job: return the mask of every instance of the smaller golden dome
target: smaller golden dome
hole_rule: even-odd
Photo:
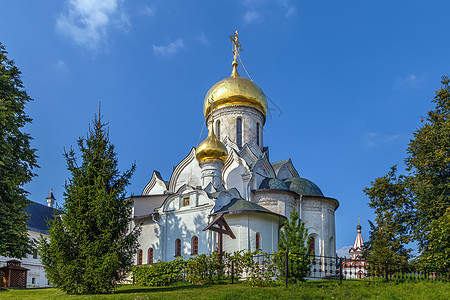
[[[220,160],[224,162],[227,159],[228,153],[226,146],[215,136],[213,128],[213,122],[210,122],[207,138],[200,144],[196,150],[196,158],[200,163],[213,160]]]

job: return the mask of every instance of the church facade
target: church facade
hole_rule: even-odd
[[[253,81],[239,76],[237,59],[240,48],[236,32],[234,39],[234,58],[231,76],[215,83],[205,95],[203,112],[209,135],[197,148],[193,147],[186,156],[174,169],[169,180],[164,180],[156,170],[140,196],[133,196],[133,225],[140,224],[142,229],[139,239],[140,246],[136,258],[135,264],[148,264],[158,261],[169,261],[178,256],[187,256],[214,252],[252,251],[258,249],[264,252],[277,252],[281,226],[295,207],[308,230],[310,247],[315,255],[336,256],[335,212],[340,204],[336,199],[324,196],[316,184],[300,176],[290,159],[274,162],[270,162],[268,147],[264,146],[263,130],[266,120],[268,105],[266,97],[261,89]]]

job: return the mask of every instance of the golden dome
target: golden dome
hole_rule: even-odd
[[[266,116],[268,107],[266,97],[261,89],[251,80],[239,76],[237,69],[238,64],[237,59],[241,50],[241,48],[238,37],[238,31],[236,31],[234,36],[229,36],[234,45],[233,55],[234,53],[234,59],[232,63],[233,68],[231,76],[220,81],[210,88],[205,97],[204,102],[204,107],[203,111],[206,119],[213,109],[219,108],[225,106],[246,106],[258,109]]]
[[[196,156],[197,160],[201,163],[206,161],[215,160],[220,160],[224,162],[227,159],[228,153],[226,146],[215,136],[213,128],[213,122],[210,122],[207,138],[200,144],[196,150]]]
[[[225,106],[249,106],[257,109],[266,115],[268,107],[266,97],[261,89],[252,81],[246,78],[241,77],[236,73],[236,77],[232,76],[224,79],[218,82],[210,88],[205,97],[204,102],[204,107],[203,112],[205,117],[207,117],[213,109],[219,108]]]

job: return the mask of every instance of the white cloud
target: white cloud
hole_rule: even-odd
[[[394,87],[394,88],[407,89],[411,89],[415,87],[423,80],[423,76],[419,76],[411,73],[406,76],[402,77],[398,77],[395,82]]]
[[[350,257],[349,251],[351,247],[352,249],[352,245],[348,245],[350,246],[345,246],[337,250],[337,252],[336,252],[338,257]]]
[[[205,45],[209,45],[210,43],[205,33],[202,31],[198,37],[197,35],[197,39],[201,44]]]
[[[156,55],[160,55],[164,56],[176,54],[178,52],[182,49],[185,48],[184,43],[182,39],[178,39],[173,42],[169,43],[168,45],[160,46],[153,45],[153,51]]]
[[[140,12],[143,15],[150,16],[154,16],[156,13],[156,6],[151,4],[152,5],[144,5]]]
[[[295,6],[292,4],[290,0],[278,0],[279,3],[284,7],[285,11],[285,16],[288,17],[289,17],[295,14],[297,10]]]
[[[399,134],[394,135],[386,134],[381,134],[377,132],[369,132],[365,134],[364,139],[366,146],[370,147],[374,147],[382,144],[386,144],[394,141],[398,139],[400,136]]]
[[[245,13],[243,17],[245,22],[248,24],[251,24],[256,22],[260,20],[261,19],[261,15],[258,11],[252,10],[250,10]]]
[[[87,48],[93,50],[97,49],[99,45],[106,42],[108,30],[111,26],[124,30],[128,29],[130,25],[128,17],[122,9],[122,2],[125,0],[69,0],[67,10],[60,15],[56,21],[56,26],[57,30],[73,39],[79,45]]]
[[[62,72],[68,72],[69,70],[69,69],[66,63],[62,60],[59,60],[53,64],[52,67],[56,70]]]

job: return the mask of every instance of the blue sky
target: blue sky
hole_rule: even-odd
[[[271,162],[291,157],[301,176],[314,181],[326,195],[338,199],[341,204],[336,213],[337,248],[352,245],[356,234],[357,215],[361,216],[364,239],[368,237],[368,219],[374,219],[363,190],[374,178],[384,175],[392,165],[399,163],[401,171],[406,147],[421,119],[432,106],[431,101],[443,75],[450,74],[448,19],[450,1],[270,1],[258,0],[236,1],[124,1],[119,0],[25,1],[3,1],[0,13],[0,40],[23,73],[22,77],[29,95],[36,100],[29,104],[26,111],[34,120],[25,130],[34,137],[33,146],[38,149],[39,163],[38,176],[26,187],[32,200],[44,204],[51,187],[60,205],[63,200],[64,182],[69,176],[63,156],[64,148],[75,147],[78,137],[85,135],[101,100],[104,119],[109,122],[111,141],[115,144],[121,169],[125,171],[135,160],[137,168],[128,191],[139,195],[156,168],[167,181],[173,167],[197,144],[204,121],[202,106],[205,93],[216,82],[230,74],[232,57],[229,35],[238,29],[243,50],[241,56],[247,71],[269,98],[270,111],[264,129],[264,142],[270,149]]]

